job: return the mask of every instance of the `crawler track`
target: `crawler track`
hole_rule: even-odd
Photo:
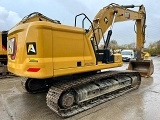
[[[48,92],[46,99],[47,105],[49,108],[59,115],[63,117],[69,117],[86,110],[105,102],[112,99],[138,88],[141,82],[141,78],[139,73],[138,72],[122,71],[124,72],[118,71],[110,71],[108,72],[100,73],[83,77],[66,81],[61,82],[54,84],[53,85]],[[113,87],[112,85],[111,88],[116,90],[113,90],[109,92],[103,93],[105,94],[98,95],[90,99],[87,99],[78,103],[79,102],[75,102],[71,107],[66,108],[61,106],[60,104],[61,96],[68,91],[76,90],[82,86],[82,87],[87,85],[85,84],[90,84],[93,82],[95,83],[103,79],[114,78],[118,79],[122,76],[128,76],[132,79],[131,82],[126,80],[127,81],[123,81],[120,83],[122,87],[119,87],[119,89],[115,89],[114,85]],[[66,94],[65,98],[67,95],[68,97],[67,101],[72,101],[72,98],[70,94]],[[136,77],[136,81],[135,79]]]

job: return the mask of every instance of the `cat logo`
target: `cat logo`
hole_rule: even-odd
[[[36,55],[36,43],[34,42],[28,42],[30,43],[26,43],[27,53],[29,55]]]

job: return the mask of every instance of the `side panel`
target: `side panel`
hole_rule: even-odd
[[[11,55],[8,55],[8,60],[9,60],[8,64],[8,68],[10,72],[14,73],[20,76],[38,78],[47,78],[53,76],[53,70],[52,51],[52,27],[44,25],[45,24],[39,25],[36,24],[29,27],[28,24],[24,24],[26,25],[21,25],[12,30],[9,34],[9,38],[7,39],[15,38],[17,46],[16,55],[15,60],[11,59]],[[34,54],[29,54],[32,52]]]
[[[73,74],[79,73],[83,72],[94,71],[94,67],[96,64],[96,60],[95,55],[93,50],[92,45],[90,41],[86,36],[85,32],[81,28],[77,28],[69,26],[65,26],[61,25],[61,27],[59,26],[53,26],[53,67],[54,76],[59,76]]]
[[[71,68],[80,67],[84,66],[84,56],[83,58],[84,50],[84,43],[83,34],[75,31],[76,32],[71,32],[64,30],[59,30],[55,29],[57,30],[53,30],[53,50],[52,48],[53,54],[54,70],[58,69],[62,69]]]
[[[39,78],[48,78],[52,76],[53,76],[53,68],[52,51],[52,27],[44,25],[40,25],[36,26],[37,25],[30,27],[30,30],[29,28],[25,44],[27,57],[27,61],[25,70],[26,72],[25,74],[28,76],[37,76]],[[35,48],[35,54],[30,54],[28,53],[30,49],[31,53],[32,53],[32,48],[31,49],[30,44],[32,46],[32,43],[36,44]],[[28,70],[33,68],[40,69],[39,71],[35,72],[30,71]],[[29,45],[27,45],[28,43]]]

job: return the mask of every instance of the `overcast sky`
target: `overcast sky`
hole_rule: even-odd
[[[74,16],[80,13],[84,13],[92,20],[99,10],[104,7],[111,3],[116,3],[122,5],[131,5],[129,4],[139,5],[143,4],[145,6],[147,15],[146,26],[147,24],[146,33],[146,44],[145,46],[152,42],[159,40],[160,40],[160,9],[159,11],[160,5],[160,0],[0,0],[0,31],[5,30],[7,30],[11,28],[25,16],[33,12],[39,12],[50,18],[60,20],[62,24],[70,25],[73,26],[74,24]],[[134,42],[135,42],[134,23],[134,21],[130,21],[128,22],[123,22],[114,24],[113,30],[113,34],[111,39],[117,40],[118,44],[128,44]]]

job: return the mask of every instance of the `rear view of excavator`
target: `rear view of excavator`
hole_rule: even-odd
[[[7,74],[8,70],[7,72],[7,37],[8,31],[4,31],[0,32],[0,77],[2,74],[2,76]]]
[[[137,6],[132,5],[126,6],[121,6],[117,4],[110,4],[99,11],[92,22],[84,13],[75,16],[75,26],[62,25],[59,21],[51,19],[39,13],[33,13],[27,16],[8,32],[8,70],[16,75],[24,77],[22,81],[22,84],[25,90],[30,93],[36,93],[46,91],[48,91],[46,98],[47,106],[57,114],[63,117],[68,117],[91,108],[112,99],[131,91],[139,88],[141,81],[141,76],[139,72],[127,70],[115,71],[100,71],[106,69],[119,67],[123,65],[121,54],[112,54],[108,48],[108,44],[109,44],[113,26],[115,22],[121,22],[131,20],[135,20],[137,23],[137,50],[138,54],[141,54],[145,36],[144,36],[145,24],[145,9],[143,5]],[[79,16],[84,17],[82,21],[82,27],[77,27],[77,19]],[[91,25],[89,29],[84,28],[84,23],[87,19]],[[104,40],[104,48],[100,50],[99,46],[100,40]],[[134,11],[127,8],[139,7],[139,11]],[[104,38],[104,33],[108,30],[107,38]]]

